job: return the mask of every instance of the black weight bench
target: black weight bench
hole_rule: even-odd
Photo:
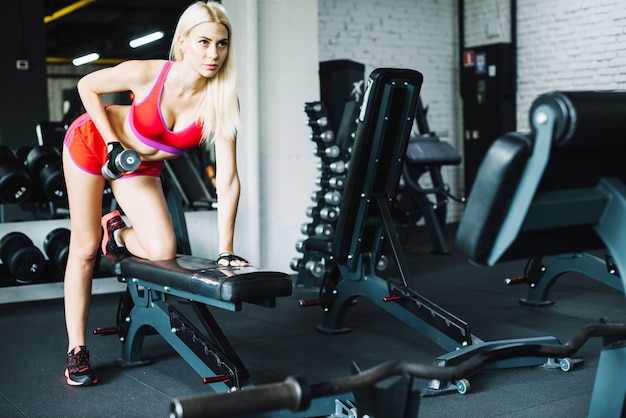
[[[626,91],[557,91],[541,95],[533,102],[529,114],[532,131],[528,133],[509,132],[493,143],[480,166],[457,233],[457,248],[476,264],[490,266],[502,260],[531,257],[538,259],[553,255],[553,264],[543,264],[551,269],[540,281],[540,302],[557,277],[568,271],[578,271],[622,291],[626,288],[626,170]],[[622,416],[626,415],[626,382],[623,378],[626,355],[626,341],[606,341],[601,354],[589,413],[589,417]],[[608,251],[609,256],[604,262],[585,253],[592,250]],[[602,272],[601,264],[610,270],[609,274]]]
[[[155,332],[162,336],[202,378],[203,382],[213,384],[212,388],[218,391],[240,386],[249,377],[249,373],[222,331],[207,306],[212,306],[232,311],[241,311],[244,302],[267,307],[276,307],[276,298],[292,295],[292,282],[290,276],[284,273],[261,270],[253,267],[239,268],[218,266],[211,260],[180,254],[175,260],[149,261],[132,256],[116,259],[101,257],[100,271],[118,275],[118,280],[127,284],[129,292],[121,298],[118,310],[116,328],[95,330],[96,334],[118,334],[122,343],[121,352],[116,362],[119,367],[141,366],[149,363],[141,357],[144,337]],[[189,302],[196,316],[196,321],[192,322],[169,301],[170,297],[175,297]]]
[[[99,274],[117,275],[119,281],[127,284],[127,293],[120,298],[115,327],[94,330],[99,335],[118,334],[122,343],[120,355],[115,363],[121,367],[131,367],[149,364],[142,356],[144,336],[156,333],[162,336],[201,377],[203,382],[212,384],[212,388],[218,391],[238,387],[249,377],[249,373],[208,308],[210,306],[232,311],[240,311],[246,303],[272,308],[276,306],[276,298],[291,295],[293,286],[290,276],[281,272],[267,271],[252,267],[240,268],[218,266],[213,260],[192,256],[182,200],[187,203],[185,192],[179,188],[171,174],[182,175],[190,170],[189,160],[185,159],[176,172],[166,171],[163,176],[164,192],[170,213],[177,241],[178,254],[174,260],[151,261],[132,256],[114,258],[100,257]],[[184,312],[169,301],[172,297],[174,301],[186,301],[193,312]],[[200,178],[191,177],[192,183]]]
[[[450,252],[445,242],[442,230],[446,222],[447,208],[447,203],[450,198],[457,199],[452,196],[443,178],[441,171],[441,167],[460,165],[462,156],[447,142],[442,140],[432,132],[424,134],[411,136],[407,148],[406,158],[403,172],[404,188],[399,194],[399,199],[396,209],[400,212],[399,217],[405,216],[414,225],[420,217],[412,217],[411,213],[416,211],[413,207],[414,201],[417,205],[418,212],[424,219],[425,226],[430,238],[434,253],[446,254]],[[425,175],[429,175],[431,186],[423,187],[419,182],[420,178]],[[401,225],[405,230],[408,226]],[[400,229],[403,234],[408,233]]]
[[[398,231],[402,241],[405,241],[409,228],[415,226],[422,216],[433,247],[433,253],[448,254],[449,250],[445,242],[442,231],[446,223],[447,213],[447,204],[449,199],[461,201],[450,193],[449,188],[443,179],[441,171],[442,167],[459,165],[462,159],[459,153],[446,141],[442,141],[436,133],[431,131],[427,119],[427,109],[419,98],[416,110],[415,121],[420,134],[412,133],[407,148],[405,162],[402,172],[403,184],[396,193],[394,209],[394,217],[399,220]],[[420,183],[420,179],[427,174],[430,180],[430,187],[423,187]]]
[[[336,275],[327,281],[323,301],[324,319],[318,329],[329,334],[347,331],[341,324],[352,301],[364,296],[451,352],[436,359],[435,367],[388,364],[341,380],[308,386],[303,379],[290,377],[284,382],[235,392],[177,399],[172,404],[172,416],[222,416],[283,409],[304,410],[312,398],[342,393],[353,384],[359,415],[376,405],[384,416],[417,416],[418,395],[413,392],[402,392],[397,385],[372,389],[372,383],[390,376],[381,372],[386,366],[398,374],[422,376],[451,387],[431,388],[422,394],[458,387],[467,375],[493,368],[544,365],[569,370],[573,363],[565,356],[573,355],[581,340],[577,337],[562,345],[554,336],[485,342],[472,335],[467,324],[410,289],[406,281],[407,271],[389,213],[389,201],[394,189],[408,138],[404,119],[419,93],[421,75],[410,72],[381,70],[372,75],[361,115],[345,190],[335,236],[331,239],[321,236],[310,237],[303,245],[330,252],[336,265]],[[547,254],[606,247],[615,256],[615,266],[625,272],[626,202],[625,171],[626,142],[621,139],[626,127],[626,93],[562,92],[539,97],[530,110],[533,134],[509,133],[495,141],[480,167],[457,234],[457,245],[472,262],[490,266],[503,259],[523,257],[536,252]],[[626,415],[624,368],[626,360],[625,324],[597,324],[586,330],[602,331],[604,347],[601,355],[589,410],[589,418],[622,417]],[[390,240],[402,280],[385,279],[376,275],[374,262],[384,239]],[[402,405],[411,412],[393,415]],[[413,388],[411,380],[405,387]]]
[[[398,70],[387,73],[382,70],[372,75],[358,122],[350,166],[347,174],[345,190],[334,236],[313,236],[304,242],[304,248],[328,253],[332,262],[327,266],[330,272],[320,292],[320,303],[325,314],[317,329],[329,335],[351,331],[342,325],[349,308],[359,297],[364,297],[417,331],[449,353],[435,360],[441,365],[456,365],[466,356],[512,344],[559,344],[558,338],[550,336],[486,342],[472,333],[468,323],[420,294],[415,288],[416,279],[409,283],[410,274],[390,212],[406,153],[422,78],[410,72]],[[570,370],[573,363],[568,359],[520,357],[490,364],[494,368],[541,366]],[[385,243],[398,269],[399,277],[380,277],[374,267]],[[434,394],[455,390],[464,393],[467,389],[467,380],[453,382],[434,382],[424,394]]]
[[[473,188],[457,233],[457,248],[474,263],[491,266],[500,260],[556,256],[541,288],[541,293],[546,293],[552,283],[571,266],[571,271],[584,271],[616,289],[624,289],[624,280],[618,273],[626,271],[626,185],[626,171],[624,164],[626,157],[626,92],[606,91],[580,91],[576,92],[552,92],[541,95],[533,102],[529,115],[532,129],[530,133],[512,132],[504,135],[492,144],[477,173],[477,187]],[[589,251],[606,249],[611,256],[603,261],[585,253]],[[601,269],[610,270],[605,274],[600,273]]]

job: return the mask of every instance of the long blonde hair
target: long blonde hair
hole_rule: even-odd
[[[207,79],[206,88],[197,107],[197,121],[202,124],[203,139],[228,138],[235,139],[240,121],[236,82],[237,78],[232,29],[231,23],[224,7],[215,1],[197,1],[188,7],[180,17],[173,37],[169,56],[171,61],[179,61],[184,58],[178,41],[179,35],[187,36],[196,25],[207,22],[213,22],[222,24],[227,28],[229,37],[228,54],[220,70],[214,77]]]

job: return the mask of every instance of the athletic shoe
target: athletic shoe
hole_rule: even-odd
[[[103,216],[101,222],[104,232],[101,248],[103,255],[110,255],[126,253],[125,247],[120,247],[116,242],[114,236],[114,231],[126,227],[126,225],[118,210],[117,210]]]
[[[95,371],[89,359],[89,353],[85,346],[77,346],[67,354],[67,367],[64,374],[68,385],[77,386],[87,386],[96,384],[98,381]]]

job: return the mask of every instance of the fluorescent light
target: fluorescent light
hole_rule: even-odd
[[[78,57],[72,60],[72,64],[75,66],[79,66],[96,60],[99,59],[99,54],[95,53],[91,53],[80,57]]]
[[[138,38],[134,39],[129,42],[130,47],[135,48],[139,47],[152,42],[156,41],[164,37],[164,32],[160,31],[157,31]]]

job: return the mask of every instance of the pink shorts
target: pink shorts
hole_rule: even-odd
[[[103,165],[107,160],[107,149],[104,140],[87,113],[85,113],[78,118],[71,124],[66,133],[64,141],[64,145],[67,149],[71,158],[75,164],[86,172],[96,175],[101,175],[101,169]],[[160,176],[164,166],[163,161],[142,161],[140,166],[136,171],[124,175],[124,177],[136,176],[137,175]]]

